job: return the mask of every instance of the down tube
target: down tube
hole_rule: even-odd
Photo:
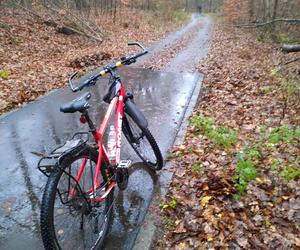
[[[101,124],[98,134],[98,144],[99,150],[97,163],[96,170],[93,183],[94,184],[94,188],[96,189],[98,185],[98,181],[101,165],[103,153],[103,143],[102,141],[103,135],[107,127],[108,123],[109,120],[111,116],[118,99],[119,98],[115,97],[110,104],[104,118],[102,123]],[[106,155],[105,152],[104,155]]]
[[[116,133],[115,135],[116,147],[116,151],[115,164],[118,165],[120,161],[121,138],[122,128],[122,123],[124,108],[124,100],[125,92],[123,86],[121,85],[122,86],[121,88],[119,98],[118,96],[117,110],[115,118],[115,129]]]

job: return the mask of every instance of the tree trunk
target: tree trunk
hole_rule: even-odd
[[[212,4],[213,0],[210,0],[209,5],[209,11],[211,14],[212,10]]]
[[[277,16],[278,2],[278,0],[275,0],[274,3],[273,13],[272,18],[273,21],[276,20]],[[271,27],[273,31],[274,31],[276,27],[276,23],[274,23],[276,22],[272,23]]]
[[[114,3],[113,19],[113,21],[114,25],[116,21],[117,9],[118,0],[115,0]]]
[[[269,21],[271,18],[270,2],[270,1],[271,0],[264,0],[265,2],[265,20]]]
[[[262,0],[263,10],[263,21],[266,22],[266,0]]]
[[[249,0],[249,22],[252,22],[253,21],[254,13],[254,0]]]

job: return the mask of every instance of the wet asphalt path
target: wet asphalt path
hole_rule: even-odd
[[[0,249],[42,249],[39,231],[39,215],[41,195],[46,179],[36,168],[38,157],[29,152],[35,151],[40,152],[48,152],[56,145],[62,142],[78,130],[86,130],[86,127],[82,127],[78,119],[78,114],[63,114],[59,112],[59,106],[63,103],[73,99],[78,96],[67,88],[53,92],[19,110],[0,117],[0,154],[1,160],[0,171]],[[164,156],[172,145],[196,85],[201,83],[199,75],[186,73],[171,73],[160,71],[154,71],[130,67],[123,70],[122,74],[127,91],[133,92],[136,103],[147,116],[150,129],[157,140]],[[152,198],[155,186],[160,181],[158,177],[141,164],[132,149],[124,143],[122,154],[122,159],[132,159],[135,163],[130,177],[128,190],[121,192],[116,192],[112,226],[105,245],[105,249],[131,249],[134,243]],[[203,50],[200,56],[189,61],[185,61],[186,69],[179,65],[178,58],[175,66],[171,61],[165,70],[177,72],[193,67],[206,53],[209,36],[208,32],[210,23],[208,18],[194,16],[190,24],[181,30],[171,34],[160,43],[152,47],[152,51],[162,50],[166,44],[179,38],[200,20],[207,29],[202,35],[194,35],[203,41],[198,44],[196,38],[189,43],[178,55],[183,60],[199,50]],[[101,101],[107,87],[106,81],[102,80],[94,87],[89,89],[92,93],[92,107],[90,111],[91,117],[102,117],[107,106]],[[162,175],[166,170],[162,170]]]
[[[82,127],[78,119],[78,114],[63,114],[59,112],[59,105],[74,98],[79,94],[74,94],[67,88],[54,92],[23,108],[0,118],[0,132],[1,136],[0,147],[1,168],[0,183],[0,243],[1,249],[42,249],[39,233],[39,214],[42,191],[46,179],[36,168],[38,157],[32,154],[31,151],[48,152],[55,146],[71,136],[75,131],[87,131],[86,127]],[[184,114],[186,106],[197,82],[199,76],[188,74],[177,74],[161,72],[154,72],[149,70],[129,68],[123,71],[124,83],[129,91],[134,93],[136,103],[147,116],[149,123],[149,127],[159,144],[164,156],[171,145],[176,135],[176,129],[179,125]],[[137,163],[130,178],[129,187],[125,192],[116,193],[116,204],[114,208],[114,218],[112,228],[106,244],[106,249],[131,249],[150,202],[157,177],[141,164]],[[100,101],[103,96],[107,87],[106,81],[102,80],[95,87],[91,88],[92,97],[90,113],[91,117],[102,117],[107,105]],[[122,159],[130,159],[136,162],[137,160],[131,148],[127,145],[122,152]]]

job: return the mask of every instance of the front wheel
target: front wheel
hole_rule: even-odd
[[[145,164],[154,170],[160,170],[163,166],[163,158],[159,148],[154,138],[148,128],[144,128],[140,126],[137,122],[128,115],[124,115],[123,122],[123,132],[127,140],[139,157]]]
[[[56,166],[56,170],[52,172],[48,179],[44,192],[42,200],[41,213],[41,233],[45,249],[98,249],[102,244],[105,236],[108,230],[110,216],[112,211],[113,189],[103,202],[99,203],[92,202],[92,197],[101,196],[107,189],[110,177],[104,161],[102,163],[98,181],[99,185],[96,190],[93,186],[93,179],[95,174],[98,152],[92,148],[87,146],[84,150],[75,157],[71,155],[64,156],[60,164]]]

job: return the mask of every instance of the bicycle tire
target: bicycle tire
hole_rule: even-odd
[[[122,130],[128,142],[139,157],[144,163],[152,169],[156,171],[162,169],[163,165],[163,158],[160,150],[158,146],[156,141],[151,133],[148,128],[140,126],[132,117],[128,115],[124,115],[123,120],[123,125]],[[145,150],[142,150],[141,145],[141,139],[149,145],[144,148],[150,150],[151,154],[152,160],[145,156]]]
[[[97,249],[101,247],[107,233],[112,212],[113,189],[104,201],[96,206],[89,205],[91,210],[88,214],[84,209],[87,210],[88,198],[86,192],[84,195],[84,184],[87,172],[90,171],[92,181],[95,167],[97,160],[98,152],[87,145],[76,157],[69,155],[64,156],[59,166],[55,166],[57,171],[52,172],[48,179],[42,198],[40,221],[42,239],[45,249]],[[76,185],[76,196],[68,201],[70,193],[70,187],[72,183],[76,183],[70,176],[72,172],[73,164],[82,159],[88,159],[87,164],[82,175],[79,185]],[[100,177],[103,182],[101,189],[105,189],[108,185],[107,182],[110,177],[105,163],[102,161]],[[68,185],[69,190],[64,191],[65,183],[63,177],[67,176],[69,182]],[[102,204],[103,215],[97,214]],[[103,219],[100,229],[98,223]],[[67,220],[63,220],[62,215],[67,217]],[[74,222],[69,219],[75,218]],[[83,225],[86,220],[87,226]],[[68,205],[63,204],[65,200]],[[63,201],[65,195],[67,198]],[[77,210],[83,210],[78,212]]]

